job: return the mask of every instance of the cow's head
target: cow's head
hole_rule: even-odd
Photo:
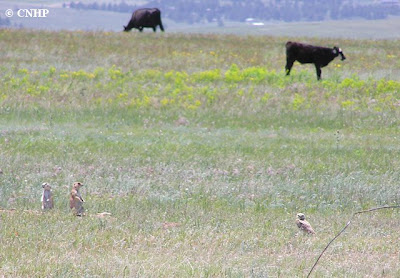
[[[130,30],[127,26],[123,25],[125,33],[126,32],[127,32],[131,30],[131,28]]]
[[[340,55],[341,57],[341,59],[342,61],[346,59],[346,58],[341,49],[340,48],[335,46],[333,49],[333,51],[336,56]]]

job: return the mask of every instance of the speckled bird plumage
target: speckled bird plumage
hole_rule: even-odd
[[[298,213],[297,216],[296,223],[299,229],[300,229],[306,233],[311,234],[315,234],[315,232],[310,223],[309,222],[305,220],[305,215],[302,213]]]

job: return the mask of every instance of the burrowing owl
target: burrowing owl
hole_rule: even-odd
[[[82,185],[83,187],[83,184],[79,182],[75,182],[73,185],[73,187],[70,194],[70,208],[74,210],[74,214],[77,216],[82,216],[84,211],[83,205],[84,201],[80,194],[79,190]]]
[[[42,205],[42,210],[44,210],[53,209],[54,205],[53,201],[53,197],[51,189],[51,186],[47,183],[46,182],[42,184],[43,191],[41,199]]]
[[[298,213],[297,216],[296,223],[299,229],[303,230],[306,233],[311,234],[315,234],[315,232],[309,222],[305,220],[305,215],[302,213]]]

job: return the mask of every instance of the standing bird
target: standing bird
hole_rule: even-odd
[[[43,192],[41,199],[42,205],[42,210],[46,210],[53,209],[54,207],[52,191],[51,190],[51,186],[46,182],[42,184]]]
[[[78,216],[82,216],[84,211],[83,205],[84,201],[80,194],[79,190],[83,185],[83,184],[79,182],[75,182],[73,185],[70,195],[70,208],[74,210],[73,211],[74,215]]]
[[[297,216],[296,223],[299,229],[303,230],[305,233],[312,234],[313,234],[314,236],[315,232],[309,222],[305,220],[305,215],[302,213],[298,213]]]

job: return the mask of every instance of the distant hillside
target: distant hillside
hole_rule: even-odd
[[[11,25],[10,22],[9,18],[2,18],[0,15],[0,26],[6,26],[6,27]]]
[[[371,20],[384,19],[391,15],[400,15],[400,7],[399,2],[395,0],[387,1],[375,1],[335,0],[331,1],[311,0],[296,1],[290,0],[275,0],[271,1],[253,0],[232,0],[228,1],[216,0],[151,0],[142,5],[132,4],[126,1],[116,2],[93,1],[92,3],[76,1],[65,3],[63,7],[69,7],[74,9],[89,10],[99,10],[121,12],[131,12],[136,9],[142,7],[157,7],[161,9],[164,16],[176,22],[183,22],[191,24],[203,22],[218,22],[222,26],[224,21],[236,21],[243,22],[247,19],[251,19],[265,21],[283,21],[287,22],[304,21],[314,21],[333,20],[354,19],[354,18]]]

